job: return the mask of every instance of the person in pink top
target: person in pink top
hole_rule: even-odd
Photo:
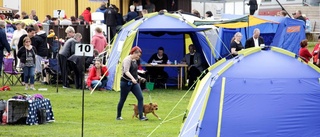
[[[317,43],[314,47],[313,52],[312,50],[313,59],[313,63],[316,64],[319,59],[318,60],[318,55],[320,51],[320,35],[318,38],[318,42]]]
[[[95,30],[95,34],[92,38],[91,43],[94,47],[94,49],[98,50],[99,54],[100,53],[104,51],[107,45],[107,41],[105,37],[102,32],[102,29],[99,27],[98,26]]]
[[[308,44],[308,40],[307,39],[303,39],[305,40],[302,40],[300,44],[301,48],[300,47],[299,54],[300,58],[301,58],[307,63],[309,62],[312,57],[311,53],[309,52],[307,48]]]

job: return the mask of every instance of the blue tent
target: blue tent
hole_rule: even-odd
[[[253,31],[256,27],[260,29],[260,34],[264,39],[266,45],[274,46],[282,48],[290,51],[294,53],[298,54],[300,47],[300,42],[307,37],[305,37],[305,24],[303,21],[294,19],[281,17],[265,16],[256,16],[259,18],[271,21],[277,22],[280,24],[274,23],[264,23],[259,25],[253,26],[246,28],[231,29],[225,28],[220,28],[219,32],[219,36],[221,39],[221,41],[217,41],[216,50],[216,54],[225,57],[230,54],[230,43],[232,38],[236,32],[241,32],[243,36],[242,41],[243,47],[247,39],[253,36]],[[230,19],[234,19],[239,18],[244,16],[242,15],[230,15],[226,14],[221,18]]]
[[[189,34],[198,52],[203,53],[203,60],[207,61],[208,65],[212,65],[215,61],[214,53],[211,45],[207,37],[200,33],[201,32],[206,30],[209,28],[196,28],[193,24],[189,23],[185,20],[177,15],[166,13],[153,13],[149,14],[143,18],[137,20],[133,20],[122,27],[122,28],[118,33],[112,45],[112,48],[109,60],[107,64],[109,68],[109,72],[108,89],[113,89],[119,92],[120,86],[119,82],[120,82],[122,63],[123,58],[127,56],[132,46],[138,45],[142,49],[143,53],[141,59],[146,61],[150,58],[152,54],[156,53],[159,46],[164,47],[165,51],[169,58],[172,62],[175,60],[180,61],[184,57],[185,53],[185,34]],[[177,75],[177,70],[173,68],[164,68],[169,73],[169,77]]]
[[[248,49],[239,52],[239,56],[229,60],[223,59],[209,67],[209,71],[200,82],[198,82],[189,104],[186,117],[180,132],[180,137],[195,137],[193,136],[206,137],[220,136],[227,137],[245,137],[252,136],[257,137],[266,136],[270,137],[277,136],[289,137],[294,136],[320,136],[320,69],[311,63],[307,64],[305,63],[293,53],[273,46],[271,49],[263,50],[259,47],[254,48]]]

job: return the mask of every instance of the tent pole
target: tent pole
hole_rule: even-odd
[[[248,21],[247,34],[246,39],[248,39],[249,35],[249,31],[250,23],[249,25],[250,19],[250,15],[248,15]]]

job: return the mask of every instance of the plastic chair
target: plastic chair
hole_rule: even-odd
[[[22,72],[18,72],[14,67],[14,58],[3,58],[3,68],[4,66],[3,75],[4,75],[2,80],[2,84],[3,86],[7,84],[13,85],[12,86],[17,84],[19,82],[22,86],[21,76]]]

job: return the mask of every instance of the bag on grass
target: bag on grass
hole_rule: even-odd
[[[43,124],[47,123],[46,116],[47,118],[46,113],[46,109],[44,108],[41,108],[37,109],[38,124]]]

